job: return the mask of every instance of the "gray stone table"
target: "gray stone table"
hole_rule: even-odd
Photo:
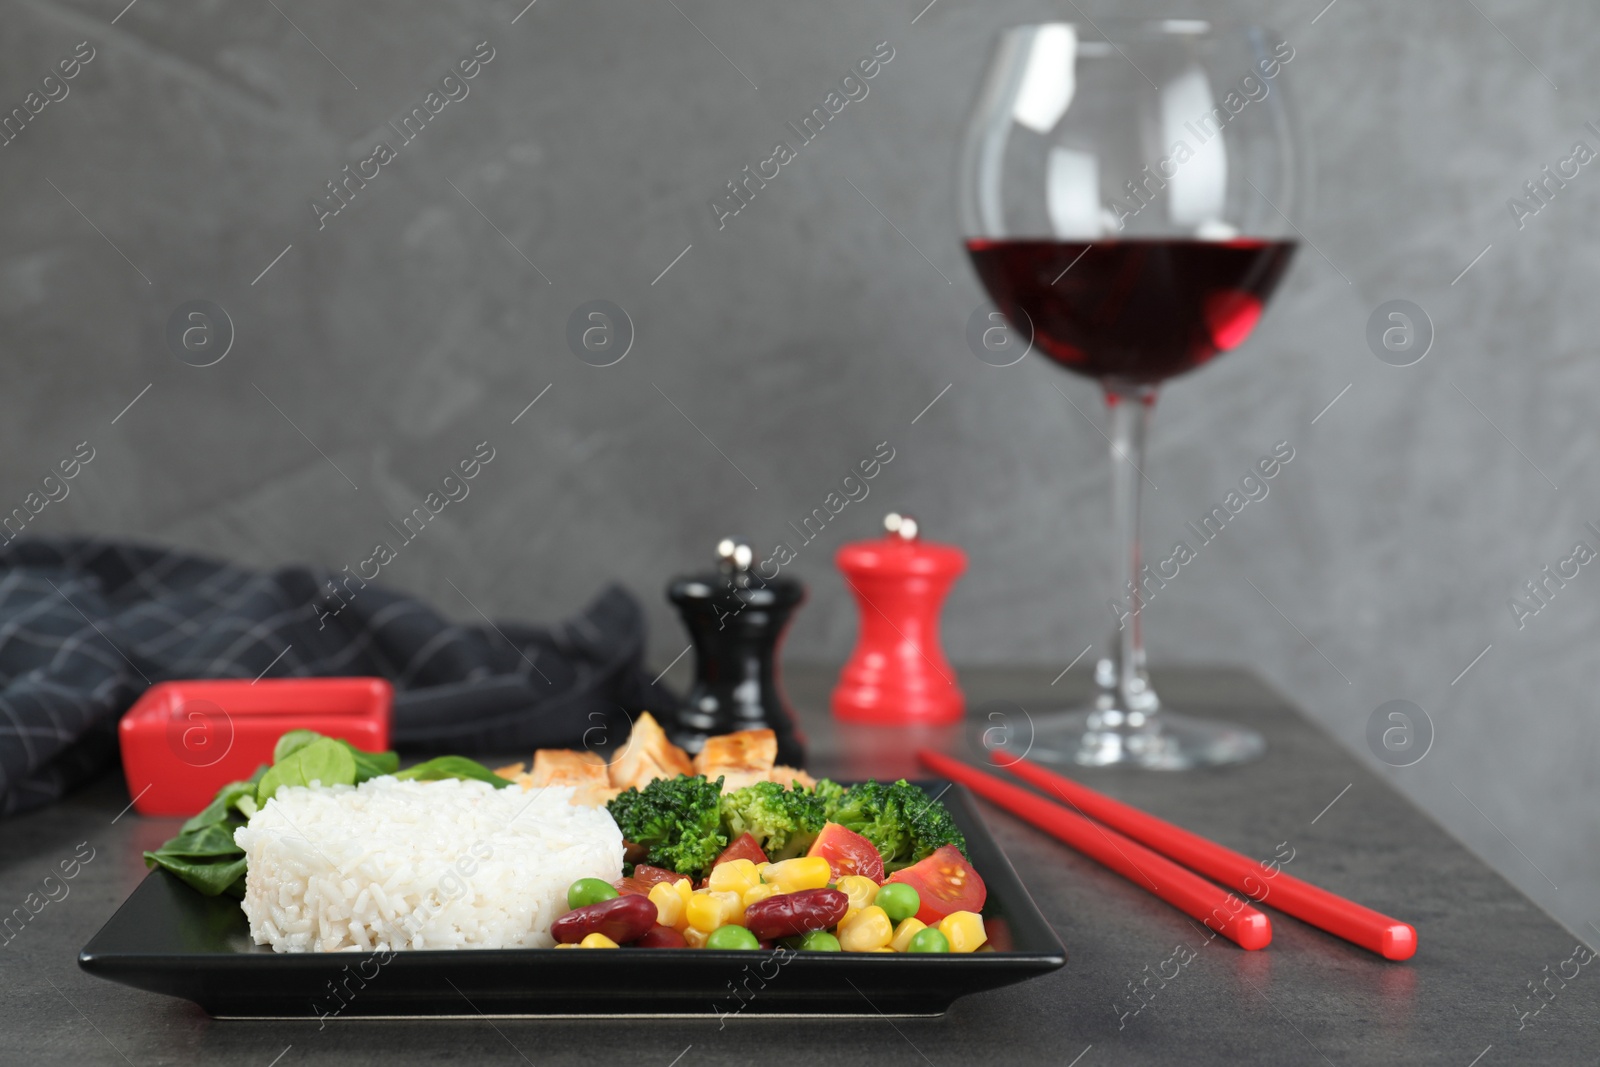
[[[118,815],[129,800],[118,775],[45,811],[0,823],[0,906],[18,905],[61,860],[94,850],[64,898],[49,904],[0,951],[0,1063],[98,1065],[206,1063],[244,1066],[399,1063],[700,1065],[1049,1063],[1087,1067],[1119,1063],[1435,1063],[1460,1065],[1596,1063],[1600,1046],[1600,967],[1573,963],[1576,939],[1303,718],[1286,700],[1243,672],[1193,669],[1156,675],[1166,699],[1262,730],[1270,747],[1263,761],[1226,771],[1188,774],[1084,772],[1081,780],[1254,857],[1294,854],[1288,871],[1417,925],[1421,950],[1410,963],[1392,964],[1280,915],[1270,948],[1248,954],[1221,940],[1207,944],[1178,912],[997,809],[982,809],[992,831],[1069,950],[1066,968],[1025,985],[964,999],[940,1019],[718,1020],[459,1021],[235,1022],[214,1022],[190,1004],[94,979],[78,970],[75,954],[145,875],[139,853],[170,834],[177,821]],[[907,732],[835,728],[825,711],[832,671],[790,669],[787,683],[811,737],[815,771],[842,775],[913,773]],[[1086,691],[1086,679],[1073,675],[1052,686],[1048,670],[989,668],[961,673],[972,707],[1008,700],[1034,714]],[[1184,944],[1195,956],[1134,1015],[1129,986],[1162,966]],[[921,739],[956,750],[965,742],[958,728]],[[1546,982],[1540,998],[1530,995],[1529,982]]]

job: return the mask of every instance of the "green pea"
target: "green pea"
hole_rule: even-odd
[[[616,898],[620,894],[613,886],[603,880],[596,878],[584,878],[576,881],[570,886],[567,895],[567,900],[570,910]]]
[[[841,946],[836,936],[824,930],[814,930],[806,932],[799,940],[798,948],[805,951],[816,951],[837,952],[841,951]]]
[[[914,934],[908,943],[908,951],[914,953],[948,953],[950,949],[948,940],[942,932],[933,927],[929,927]]]
[[[760,948],[759,940],[744,927],[730,924],[719,927],[708,936],[705,947],[709,949],[724,950],[751,950]]]
[[[919,894],[911,885],[892,882],[882,886],[877,893],[874,902],[878,907],[882,908],[891,922],[896,924],[917,914],[921,905]]]

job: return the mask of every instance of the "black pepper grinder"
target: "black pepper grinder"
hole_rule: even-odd
[[[777,648],[795,609],[806,599],[805,587],[796,580],[779,576],[767,579],[750,571],[755,556],[748,542],[730,536],[717,544],[718,572],[677,578],[667,588],[667,597],[676,606],[691,637],[696,656],[694,685],[670,732],[674,742],[691,753],[698,753],[708,737],[746,729],[771,728],[777,736],[779,764],[802,768],[805,742],[778,684]]]

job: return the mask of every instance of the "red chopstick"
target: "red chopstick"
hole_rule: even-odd
[[[1021,758],[1005,768],[1017,776],[1062,798],[1086,815],[1117,830],[1193,870],[1241,892],[1259,904],[1269,898],[1275,908],[1391,960],[1406,960],[1416,953],[1417,941],[1415,928],[1256,861]]]
[[[1066,810],[1062,806],[945,755],[922,748],[916,756],[927,767],[950,780],[960,782],[987,799],[1092,858],[1248,950],[1264,948],[1271,940],[1271,924],[1267,916],[1236,896],[1226,892],[1173,861],[1117,832]]]

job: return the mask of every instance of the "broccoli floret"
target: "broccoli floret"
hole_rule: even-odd
[[[902,814],[898,800],[891,787],[872,780],[848,788],[838,797],[826,803],[829,821],[838,823],[868,839],[876,848],[886,863],[910,853],[912,846],[908,823]]]
[[[648,849],[647,862],[697,879],[703,876],[729,841],[720,829],[721,819],[720,800],[722,777],[710,782],[704,776],[680,776],[670,779],[656,779],[642,789],[630,788],[611,800],[607,806],[625,840]]]
[[[786,789],[774,782],[762,781],[726,794],[721,798],[722,824],[728,840],[732,841],[747,832],[753,835],[770,860],[777,860],[802,855],[815,839],[826,821],[821,800],[801,789]]]
[[[814,797],[824,804],[824,814],[832,821],[831,811],[847,791],[847,788],[828,779],[822,779],[817,781],[812,791]]]
[[[826,780],[818,783],[815,794],[822,801],[826,818],[866,837],[878,850],[889,873],[920,861],[944,844],[954,844],[965,853],[966,842],[945,807],[916,786],[903,779],[887,785],[873,780],[846,788]]]
[[[911,855],[903,859],[886,860],[886,872],[892,872],[919,861],[946,844],[954,845],[965,857],[967,845],[963,834],[944,805],[911,783],[901,780],[891,787],[901,794],[900,802],[910,828],[912,847]]]

